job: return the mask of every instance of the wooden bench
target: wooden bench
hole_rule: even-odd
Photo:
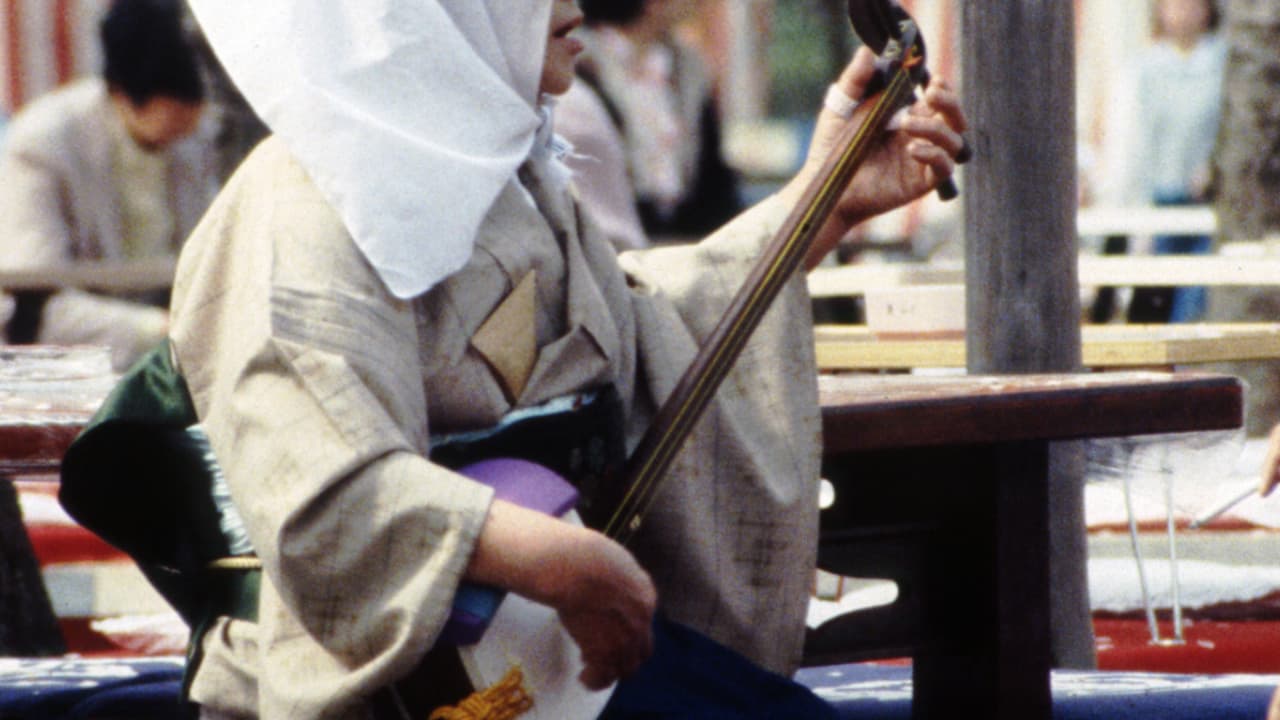
[[[28,344],[36,340],[43,307],[52,293],[60,288],[73,287],[89,288],[100,291],[119,292],[168,291],[173,281],[176,257],[156,257],[126,261],[84,261],[39,268],[0,270],[0,343]]]
[[[1116,325],[1086,325],[1082,327],[1082,357],[1085,368],[1102,369],[1131,368],[1167,368],[1192,364],[1280,358],[1280,323],[1232,323],[1224,324]],[[958,337],[880,337],[862,325],[819,325],[815,330],[817,362],[822,371],[869,370],[901,370],[915,368],[964,368],[966,363],[965,339]]]
[[[85,261],[48,267],[17,270],[0,270],[0,289],[11,291],[27,291],[48,290],[64,287],[88,287],[117,291],[162,289],[167,288],[172,284],[177,259],[170,257],[158,257],[137,260],[121,261]]]

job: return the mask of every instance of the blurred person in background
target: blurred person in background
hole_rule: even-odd
[[[1104,200],[1123,205],[1148,204],[1164,206],[1208,203],[1212,189],[1211,155],[1217,138],[1227,46],[1216,32],[1221,17],[1214,0],[1156,0],[1152,5],[1153,44],[1139,55],[1116,103],[1114,122],[1124,156],[1103,182]],[[1206,310],[1206,292],[1202,287],[1136,288],[1128,313],[1129,322],[1187,322],[1199,320]],[[1208,236],[1155,236],[1152,249],[1155,254],[1208,254],[1213,240]]]
[[[722,156],[720,124],[710,73],[699,51],[679,38],[675,29],[695,14],[699,5],[691,0],[582,0],[588,31],[582,34],[588,48],[578,62],[580,92],[593,91],[611,121],[621,147],[638,217],[649,239],[701,237],[724,223],[742,209],[737,177]],[[583,158],[581,153],[569,163],[579,178],[584,204],[605,217],[617,218],[626,214],[618,209],[617,181],[606,178],[617,169],[604,158]],[[608,130],[601,130],[598,110],[588,116],[596,120],[589,125],[579,122],[584,114],[576,111],[572,94],[557,119],[557,130],[577,148],[599,147]],[[610,201],[598,203],[591,190],[602,196],[605,188],[612,188]]]
[[[0,161],[0,269],[14,270],[52,268],[87,261],[122,261],[174,256],[217,192],[216,165],[209,139],[200,131],[207,98],[201,68],[181,0],[115,0],[99,25],[104,63],[102,76],[80,79],[35,100],[12,117]],[[167,292],[108,293],[85,289],[64,289],[51,293],[20,293],[17,311],[7,326],[10,341],[109,346],[114,366],[121,370],[167,334]]]
[[[557,126],[564,129],[566,141],[571,143],[565,162],[575,176],[577,192],[582,205],[590,211],[603,236],[620,252],[647,247],[650,243],[639,214],[635,190],[629,173],[626,143],[619,126],[600,94],[585,82],[575,82],[565,94],[554,99]]]

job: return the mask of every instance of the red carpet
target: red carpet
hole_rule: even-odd
[[[1187,621],[1184,631],[1185,645],[1154,645],[1150,643],[1150,634],[1145,619],[1128,619],[1096,618],[1094,622],[1100,670],[1136,670],[1179,673],[1280,673],[1280,620],[1247,620],[1228,622],[1204,620]],[[1172,637],[1172,625],[1167,622],[1160,622],[1160,638]]]

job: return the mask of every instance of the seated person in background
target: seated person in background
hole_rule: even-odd
[[[676,36],[676,27],[694,14],[698,5],[691,0],[582,0],[581,5],[588,26],[582,37],[588,48],[576,66],[581,83],[599,97],[620,136],[638,213],[649,238],[678,237],[696,239],[720,226],[742,209],[737,177],[722,157],[720,125],[710,74],[699,51]],[[590,115],[572,110],[558,116],[557,129],[573,146],[587,148],[602,135],[599,125],[583,127],[579,120]],[[585,205],[593,207],[601,178],[614,171],[602,159],[594,163],[570,157],[569,164],[578,175]],[[573,92],[563,101],[572,108],[577,104]]]
[[[208,142],[197,134],[205,105],[205,92],[193,43],[182,23],[182,0],[115,0],[99,26],[105,66],[102,77],[84,78],[35,100],[12,118],[0,162],[0,269],[44,268],[86,261],[125,260],[174,255],[217,192],[215,169]],[[108,345],[116,368],[123,368],[166,334],[168,321],[164,305],[166,293],[109,295],[88,290],[66,289],[50,294],[20,293],[19,312],[8,325],[11,342]]]

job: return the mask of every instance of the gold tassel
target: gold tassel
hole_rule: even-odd
[[[455,706],[447,706],[434,710],[428,720],[510,720],[520,716],[532,707],[533,701],[523,686],[523,675],[519,667],[512,667],[501,681],[484,690],[473,693]]]

